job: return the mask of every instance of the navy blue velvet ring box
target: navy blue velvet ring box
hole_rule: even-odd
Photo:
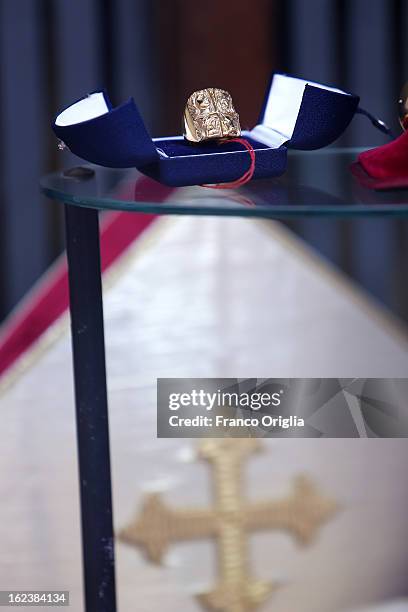
[[[100,91],[91,94],[70,106],[56,117],[53,127],[56,136],[67,145],[72,152],[85,160],[108,167],[136,167],[145,174],[167,185],[174,186],[230,182],[239,179],[249,169],[250,157],[247,150],[239,143],[224,141],[221,145],[215,142],[199,144],[190,144],[181,136],[158,138],[151,138],[135,103],[132,98],[118,107],[113,107],[105,91]],[[352,94],[333,88],[278,73],[273,75],[265,100],[258,125],[249,131],[243,131],[242,135],[255,149],[256,163],[253,178],[264,178],[282,175],[286,169],[288,148],[308,150],[324,147],[339,137],[351,121],[358,107],[359,98]]]

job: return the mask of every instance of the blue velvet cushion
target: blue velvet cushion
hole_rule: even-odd
[[[53,126],[54,132],[76,155],[90,162],[111,167],[137,167],[140,171],[165,184],[175,186],[229,182],[239,179],[250,167],[250,156],[243,145],[232,142],[192,144],[179,137],[151,139],[133,98],[114,109],[106,93],[102,92],[107,107],[97,116],[62,125],[57,116]],[[266,132],[279,134],[277,142],[262,142],[249,132],[243,134],[255,150],[256,162],[253,178],[264,178],[282,175],[287,167],[287,148],[314,149],[328,145],[340,136],[352,119],[358,106],[359,98],[353,95],[327,89],[284,75],[277,75],[282,80],[289,79],[293,83],[298,82],[298,91],[303,92],[292,132],[287,138],[279,130],[279,126],[267,126]],[[274,98],[272,88],[267,95],[269,106],[273,108]],[[265,117],[265,104],[261,120],[262,124]],[[74,105],[65,110],[74,109]]]
[[[154,141],[158,149],[164,151],[170,157],[161,157],[159,161],[140,168],[142,172],[159,181],[171,186],[180,186],[213,183],[223,183],[233,181],[241,177],[249,168],[251,160],[246,148],[238,143],[226,141],[219,145],[215,144],[203,145],[191,145],[182,140],[170,139]],[[266,178],[283,174],[287,164],[287,149],[283,147],[278,149],[273,149],[249,137],[245,137],[255,150],[256,162],[253,178]]]

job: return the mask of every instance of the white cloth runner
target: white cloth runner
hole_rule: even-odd
[[[405,376],[408,351],[403,329],[388,322],[378,309],[321,260],[316,261],[300,241],[278,224],[208,217],[174,217],[149,230],[112,274],[105,299],[115,530],[126,528],[150,491],[161,491],[166,507],[208,509],[213,502],[213,473],[197,456],[197,440],[156,439],[156,377],[381,376]],[[405,440],[265,439],[261,452],[244,463],[244,499],[275,500],[288,495],[298,474],[306,474],[322,493],[339,503],[339,513],[318,531],[315,540],[303,548],[287,533],[267,531],[248,536],[251,577],[282,585],[257,612],[403,612],[408,606],[376,606],[360,611],[357,607],[398,597],[405,590],[408,553],[406,531],[408,445]],[[30,370],[0,396],[1,431],[0,474],[0,577],[1,589],[69,589],[71,610],[83,612],[78,494],[70,336],[67,328],[58,341],[56,328],[49,332],[50,347],[38,347]],[[119,610],[205,612],[197,603],[196,594],[212,590],[217,583],[218,548],[210,540],[193,540],[171,543],[162,567],[149,563],[139,549],[116,542]]]

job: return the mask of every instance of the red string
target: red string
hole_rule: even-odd
[[[204,184],[200,186],[207,188],[220,189],[232,189],[240,187],[247,183],[252,179],[255,169],[255,152],[253,148],[249,142],[245,139],[241,138],[235,138],[224,141],[219,142],[220,145],[227,144],[231,142],[235,142],[239,143],[245,147],[249,153],[251,162],[248,170],[238,179],[234,181],[226,183],[218,184]]]

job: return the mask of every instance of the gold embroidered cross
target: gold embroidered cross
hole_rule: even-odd
[[[212,537],[217,539],[219,548],[219,582],[211,592],[198,595],[199,601],[208,609],[218,612],[248,612],[258,607],[276,589],[277,585],[250,577],[247,533],[262,530],[282,530],[291,534],[302,544],[309,543],[319,527],[335,513],[336,505],[333,501],[320,495],[306,477],[297,477],[292,493],[286,498],[274,501],[247,502],[243,493],[242,481],[243,463],[248,456],[260,448],[258,441],[253,439],[213,439],[204,441],[199,448],[199,455],[212,464],[215,478],[215,503],[211,509],[181,509],[169,508],[158,494],[149,495],[144,502],[140,513],[131,524],[119,533],[119,538],[126,543],[143,548],[150,560],[157,563],[161,562],[170,544],[178,541]]]

